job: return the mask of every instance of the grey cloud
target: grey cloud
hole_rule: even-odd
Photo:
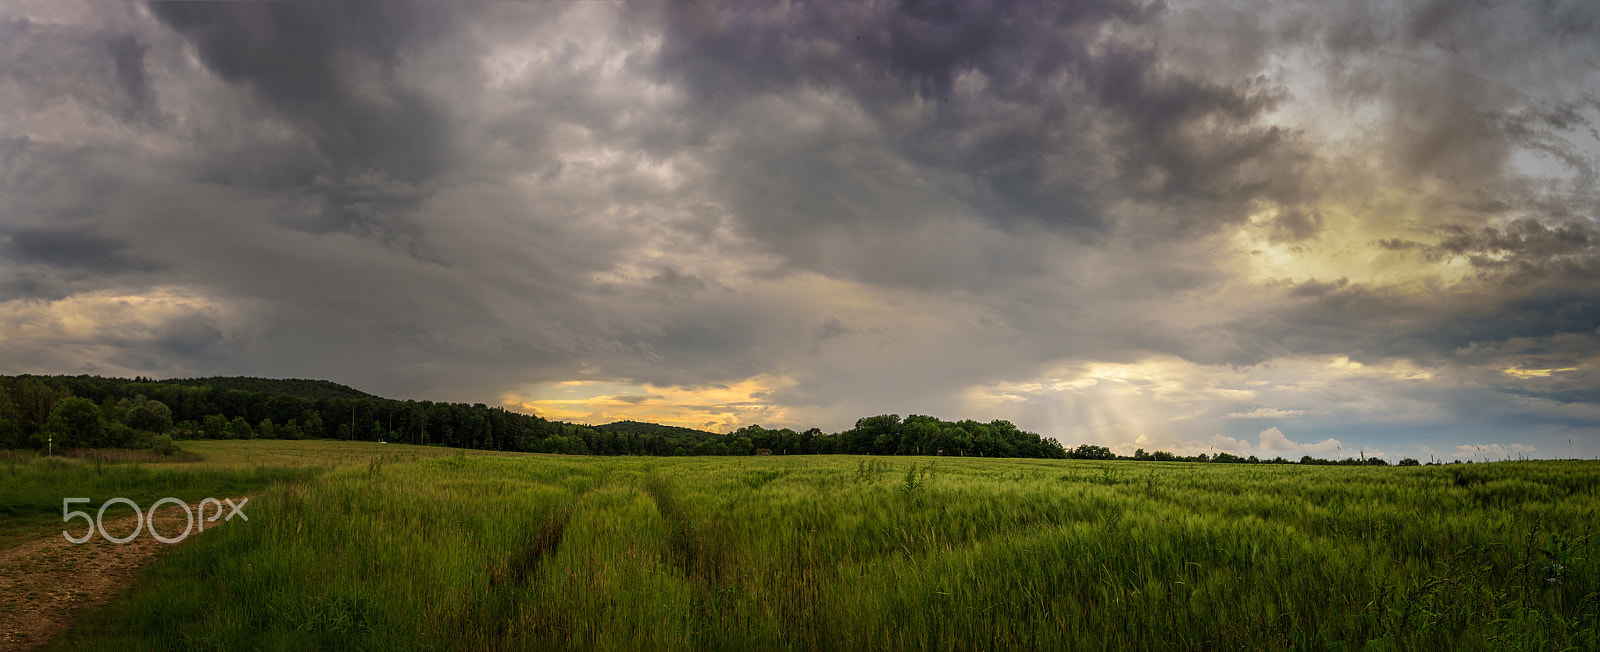
[[[1397,239],[1380,240],[1375,244],[1387,250],[1407,252],[1433,262],[1455,257],[1465,258],[1478,272],[1479,277],[1496,285],[1503,300],[1515,301],[1526,292],[1547,292],[1559,285],[1593,288],[1600,279],[1600,232],[1587,220],[1569,220],[1552,224],[1525,217],[1501,228],[1489,227],[1470,229],[1457,225],[1440,226],[1437,230],[1437,242],[1431,243]]]
[[[698,292],[706,288],[707,284],[704,280],[694,276],[683,274],[675,268],[668,266],[655,276],[651,277],[650,281],[657,286],[668,296],[679,300],[688,299]]]
[[[303,192],[316,207],[301,227],[314,232],[340,230],[367,235],[417,256],[415,231],[400,219],[428,195],[426,183],[448,170],[456,159],[447,100],[399,76],[397,68],[451,26],[458,6],[429,3],[382,3],[347,0],[339,2],[232,3],[228,2],[151,2],[152,15],[193,43],[206,67],[223,79],[246,88],[304,136],[311,149],[271,142],[266,148],[222,152],[206,171],[222,182],[267,190]],[[375,176],[400,187],[377,195],[368,191]]]
[[[1337,293],[1349,287],[1348,279],[1342,277],[1333,281],[1320,282],[1314,279],[1294,285],[1289,291],[1290,296],[1299,297],[1322,297]]]
[[[166,325],[159,338],[161,352],[165,358],[189,361],[213,360],[225,354],[221,349],[229,343],[228,335],[224,328],[213,320],[202,316],[192,316]],[[163,361],[158,358],[137,366],[157,367],[162,366]]]
[[[1287,294],[1297,300],[1257,312],[1233,325],[1251,345],[1231,350],[1226,360],[1235,364],[1255,364],[1280,353],[1343,354],[1368,362],[1404,356],[1428,364],[1448,364],[1460,357],[1458,352],[1518,340],[1546,341],[1553,338],[1574,337],[1592,351],[1600,351],[1600,338],[1594,335],[1600,324],[1600,303],[1592,299],[1600,289],[1600,283],[1553,285],[1508,295],[1487,294],[1426,297],[1384,291],[1342,280],[1334,282],[1311,282],[1294,285]]]
[[[128,271],[149,271],[160,268],[156,264],[131,258],[127,253],[128,243],[79,229],[71,230],[25,229],[0,230],[0,250],[13,260],[56,268],[106,274]]]
[[[837,319],[829,319],[814,329],[814,336],[818,341],[847,336],[856,331]]]
[[[1447,235],[1436,247],[1439,252],[1457,255],[1512,254],[1519,258],[1539,259],[1595,253],[1597,241],[1595,230],[1578,224],[1551,227],[1531,219],[1523,219],[1502,230],[1487,227],[1476,232],[1470,232],[1460,227],[1445,227]]]
[[[1300,209],[1289,209],[1273,221],[1270,239],[1273,242],[1291,242],[1302,241],[1313,236],[1320,230],[1322,221],[1321,215],[1315,211]]]
[[[1328,35],[1336,33],[1340,24],[1359,25],[1368,35],[1360,39],[1326,38],[1329,51],[1323,60],[1348,106],[1377,101],[1387,114],[1379,126],[1386,130],[1384,143],[1397,172],[1442,177],[1458,184],[1463,193],[1479,192],[1487,182],[1494,191],[1502,191],[1508,156],[1516,145],[1543,149],[1569,164],[1586,168],[1564,143],[1548,137],[1552,131],[1592,130],[1578,110],[1595,102],[1587,79],[1593,72],[1592,61],[1600,52],[1600,40],[1576,37],[1573,28],[1596,23],[1600,14],[1592,3],[1564,2],[1533,5],[1495,2],[1469,3],[1432,2],[1421,8],[1392,7],[1378,3],[1349,3],[1322,9],[1341,18],[1321,21]]]
[[[0,78],[10,80],[22,92],[6,94],[12,110],[41,110],[55,102],[75,102],[91,110],[104,111],[125,122],[151,118],[152,98],[143,62],[144,47],[136,34],[109,31],[95,27],[34,22],[26,18],[0,18],[0,61],[6,62],[0,69]]]
[[[1097,30],[1131,31],[1160,15],[1160,8],[1117,2],[1022,3],[918,3],[878,7],[802,5],[793,20],[777,20],[772,9],[759,6],[695,6],[694,11],[667,11],[668,37],[661,60],[664,71],[685,79],[708,114],[723,120],[738,114],[741,104],[823,88],[863,111],[871,126],[835,134],[804,134],[804,147],[782,147],[760,158],[777,169],[733,167],[733,200],[760,238],[791,242],[792,212],[868,230],[873,222],[902,222],[903,201],[891,206],[857,188],[904,188],[906,179],[889,171],[908,164],[945,190],[955,202],[945,210],[1001,224],[1042,224],[1094,240],[1115,224],[1109,205],[1129,196],[1178,208],[1148,226],[1166,229],[1170,238],[1242,218],[1242,204],[1256,198],[1297,201],[1295,171],[1302,156],[1292,134],[1252,121],[1275,104],[1282,91],[1251,77],[1213,81],[1161,70],[1160,53],[1131,39],[1090,48]],[[807,193],[793,200],[764,193],[762,209],[740,195],[797,178],[810,187],[826,187],[835,198]],[[963,74],[982,87],[956,88]]]
[[[1423,249],[1429,249],[1430,245],[1415,241],[1397,238],[1390,239],[1381,239],[1376,241],[1375,244],[1384,249],[1392,251],[1407,251]]]
[[[144,56],[147,48],[134,34],[121,34],[107,41],[107,47],[114,63],[116,80],[124,92],[134,115],[147,115],[155,110],[153,92],[148,82]]]

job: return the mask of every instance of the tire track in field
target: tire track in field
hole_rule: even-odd
[[[520,586],[526,583],[528,576],[535,572],[542,561],[555,553],[564,537],[566,526],[571,514],[572,506],[568,505],[554,511],[535,527],[525,531],[521,542],[516,553],[512,555],[506,567],[492,577],[490,583],[491,589],[498,589],[507,586]]]
[[[80,544],[69,543],[58,530],[43,538],[0,551],[0,652],[29,650],[42,646],[68,626],[84,610],[106,603],[133,582],[154,559],[169,546],[151,536],[148,522],[132,541],[121,545],[107,541],[96,531],[90,541]],[[156,511],[154,521],[157,531],[170,538],[182,531],[187,521],[180,506],[171,505]],[[134,515],[105,520],[103,529],[113,536],[121,537],[134,530]],[[84,526],[75,520],[70,529],[75,532]],[[207,527],[214,528],[226,522],[220,519]],[[185,542],[199,533],[191,531]],[[198,503],[190,506],[198,514]]]
[[[645,484],[645,491],[655,502],[658,512],[662,515],[666,531],[668,560],[688,577],[705,587],[718,586],[726,581],[736,552],[727,528],[708,522],[697,523],[678,500],[669,484],[659,476],[651,476]]]
[[[520,610],[518,594],[545,559],[554,555],[563,541],[567,524],[578,500],[583,496],[581,492],[567,504],[555,509],[536,525],[523,530],[520,543],[504,564],[489,577],[487,594],[470,601],[464,606],[454,628],[462,635],[462,641],[473,641],[472,646],[496,649],[503,647],[511,624]]]
[[[725,622],[737,605],[729,599],[737,568],[738,550],[727,523],[713,518],[697,519],[678,499],[671,485],[663,477],[651,475],[645,483],[645,491],[653,499],[662,518],[666,537],[666,560],[682,572],[692,591],[690,610],[691,623],[701,623],[693,627],[694,647],[707,647],[715,642],[704,637],[709,632],[704,623]]]

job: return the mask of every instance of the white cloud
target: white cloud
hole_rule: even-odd
[[[1300,450],[1300,445],[1290,441],[1276,426],[1260,432],[1259,443],[1262,450],[1269,452],[1283,452]]]
[[[1302,445],[1302,450],[1309,452],[1322,453],[1343,452],[1342,443],[1336,439],[1330,438],[1319,442]]]
[[[1498,444],[1474,445],[1457,445],[1455,454],[1464,459],[1477,458],[1487,460],[1514,458],[1526,455],[1530,456],[1536,452],[1536,448],[1530,445],[1514,444],[1503,445]]]
[[[1281,418],[1299,416],[1306,414],[1305,410],[1289,410],[1271,407],[1257,407],[1248,412],[1231,412],[1226,415],[1230,418]]]
[[[1342,443],[1338,440],[1330,438],[1323,441],[1310,444],[1301,444],[1291,440],[1276,426],[1263,431],[1259,435],[1259,445],[1263,451],[1277,453],[1293,452],[1308,453],[1326,453],[1342,450]]]
[[[1251,446],[1249,442],[1242,439],[1236,439],[1219,434],[1215,434],[1210,442],[1216,452],[1229,452],[1243,456],[1247,456],[1251,454]]]

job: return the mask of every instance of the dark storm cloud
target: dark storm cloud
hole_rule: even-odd
[[[760,159],[765,166],[726,165],[728,194],[758,236],[793,244],[801,222],[821,220],[856,227],[879,223],[901,227],[910,219],[894,190],[925,180],[951,180],[947,190],[958,203],[943,210],[1001,225],[1040,224],[1094,241],[1115,225],[1110,206],[1129,199],[1163,205],[1146,219],[1173,238],[1242,218],[1242,206],[1258,197],[1293,203],[1299,196],[1296,167],[1303,156],[1292,134],[1254,121],[1277,104],[1281,90],[1254,77],[1205,79],[1167,70],[1160,52],[1136,38],[1106,38],[1160,17],[1160,5],[1126,2],[898,3],[894,4],[804,3],[789,6],[701,4],[661,9],[668,36],[659,64],[665,73],[684,79],[704,113],[725,121],[742,104],[810,90],[827,91],[865,112],[870,128],[806,134],[789,143],[776,135],[734,156]],[[914,165],[919,177],[908,179],[884,169],[898,163]],[[792,199],[770,190],[776,183],[799,191]],[[782,250],[782,254],[803,259],[803,246]]]
[[[19,87],[23,92],[12,99],[25,108],[39,109],[54,102],[69,101],[110,113],[123,120],[135,120],[148,117],[152,100],[144,61],[145,47],[137,34],[103,29],[34,22],[26,18],[0,18],[0,76]]]
[[[1225,346],[1207,349],[1199,344],[1200,332],[1155,343],[1151,347],[1207,363],[1250,365],[1293,354],[1331,354],[1371,363],[1402,357],[1426,364],[1484,363],[1509,356],[1534,355],[1550,342],[1561,341],[1566,349],[1565,362],[1580,363],[1585,351],[1589,356],[1600,350],[1600,284],[1592,278],[1582,284],[1563,282],[1494,295],[1425,297],[1374,288],[1340,279],[1331,282],[1309,281],[1286,288],[1289,300],[1260,307],[1222,329],[1234,333]],[[1505,348],[1508,342],[1522,342],[1511,349]]]
[[[158,269],[158,266],[130,258],[127,253],[128,243],[81,230],[18,229],[14,230],[0,230],[0,253],[16,261],[101,274],[113,274],[126,271]]]
[[[405,182],[422,182],[443,172],[451,162],[449,126],[443,101],[395,77],[395,68],[409,51],[449,27],[454,5],[408,2],[341,1],[337,2],[152,2],[154,16],[195,43],[203,62],[223,79],[247,86],[315,142],[323,165],[337,173],[354,175],[377,170]]]
[[[1525,217],[1502,228],[1487,227],[1470,229],[1457,225],[1440,226],[1436,232],[1437,242],[1430,243],[1398,239],[1383,239],[1375,243],[1381,248],[1415,255],[1434,262],[1458,257],[1467,261],[1477,272],[1479,278],[1495,282],[1507,290],[1528,286],[1546,288],[1554,284],[1592,285],[1600,280],[1600,231],[1590,223],[1580,220],[1567,220],[1550,224]]]
[[[123,34],[111,38],[106,44],[115,65],[116,80],[128,99],[134,113],[145,114],[151,111],[153,102],[152,91],[147,80],[144,57],[147,48],[133,34]]]
[[[1445,236],[1435,247],[1436,255],[1467,255],[1475,266],[1490,268],[1524,266],[1540,268],[1554,261],[1568,261],[1580,264],[1593,261],[1600,252],[1597,248],[1597,231],[1592,227],[1578,223],[1552,227],[1531,219],[1523,219],[1504,229],[1484,228],[1474,232],[1455,226],[1446,228]],[[1501,255],[1502,259],[1491,259],[1491,255]]]

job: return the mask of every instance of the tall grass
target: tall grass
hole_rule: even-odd
[[[71,449],[61,451],[59,457],[93,462],[119,464],[128,463],[159,463],[185,462],[198,461],[199,457],[191,453],[185,453],[180,449],[178,453],[164,455],[151,449]]]
[[[316,471],[309,469],[255,467],[230,469],[154,470],[137,465],[103,463],[97,460],[15,456],[0,462],[0,548],[62,530],[63,498],[86,497],[96,506],[113,497],[127,497],[145,509],[164,497],[174,497],[191,503],[209,497],[221,498],[257,492],[272,484],[296,481],[311,477]],[[106,511],[106,518],[133,514],[130,508],[116,506]]]
[[[248,523],[199,538],[160,561],[132,592],[90,618],[59,645],[235,649],[244,647],[433,648],[937,648],[1276,647],[1591,648],[1600,645],[1596,532],[1600,465],[1581,462],[1527,462],[1451,467],[1266,467],[1202,464],[909,458],[886,462],[856,458],[501,458],[455,456],[354,466],[268,492]]]
[[[375,458],[394,462],[462,455],[473,456],[514,457],[526,454],[401,444],[379,444],[371,442],[324,440],[183,440],[180,445],[185,452],[194,454],[198,459],[159,460],[147,465],[151,468],[181,470],[201,468],[246,468],[259,466],[280,467],[302,467],[328,469],[365,465]]]

